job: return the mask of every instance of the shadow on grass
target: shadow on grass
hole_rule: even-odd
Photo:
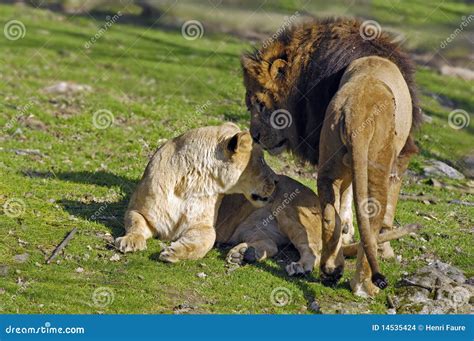
[[[73,172],[65,172],[55,173],[26,170],[21,173],[26,176],[38,178],[53,178],[68,182],[101,186],[112,189],[118,187],[125,195],[120,201],[114,202],[99,202],[95,201],[92,195],[88,199],[86,195],[85,201],[77,201],[64,199],[58,202],[71,215],[87,220],[100,222],[110,229],[112,235],[115,238],[124,234],[123,218],[131,195],[139,180],[133,180],[129,178],[102,171],[94,172],[85,171]]]
[[[308,309],[314,301],[320,302],[314,291],[310,284],[321,283],[315,274],[319,270],[315,268],[311,273],[302,276],[292,277],[288,276],[285,269],[285,265],[286,265],[293,261],[297,261],[299,258],[299,252],[290,244],[284,248],[280,248],[278,254],[271,260],[243,265],[246,266],[252,266],[265,271],[273,275],[273,276],[281,278],[296,285],[302,292],[307,304]],[[219,253],[219,257],[225,262],[228,251],[233,247],[228,244],[221,244],[216,247]],[[340,281],[333,289],[343,289],[347,291],[351,291],[349,283],[346,281]],[[275,263],[280,265],[276,267],[270,263]]]

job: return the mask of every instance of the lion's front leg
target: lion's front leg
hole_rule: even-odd
[[[165,262],[174,263],[183,260],[189,259],[193,260],[203,258],[213,246],[216,238],[215,230],[213,226],[205,224],[201,224],[199,225],[195,225],[189,228],[183,233],[179,239],[173,242],[161,252],[159,259]]]
[[[150,228],[144,216],[137,211],[133,210],[128,210],[125,215],[125,223],[126,235],[122,237],[116,238],[115,243],[116,247],[122,252],[132,252],[144,250],[146,249],[146,240],[152,237],[153,233]]]

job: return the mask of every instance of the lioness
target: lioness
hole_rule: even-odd
[[[227,253],[227,262],[237,264],[252,263],[273,257],[277,254],[279,247],[286,247],[291,242],[299,252],[300,258],[297,262],[292,262],[285,267],[289,276],[306,274],[318,266],[321,258],[322,240],[322,215],[318,196],[309,188],[288,176],[278,175],[276,188],[270,199],[271,203],[261,208],[257,208],[253,205],[242,195],[237,194],[227,195],[223,198],[219,211],[216,226],[216,243],[236,245]],[[416,233],[420,226],[414,224],[388,231],[378,236],[377,243],[384,243],[390,240],[397,239],[409,233]],[[342,246],[344,256],[356,256],[359,244],[353,243]]]
[[[123,252],[142,250],[146,248],[146,240],[154,236],[172,243],[161,252],[159,258],[166,262],[176,262],[180,260],[202,258],[214,245],[216,235],[214,227],[216,213],[223,195],[233,193],[242,193],[256,207],[265,205],[274,190],[274,174],[264,161],[261,148],[252,142],[249,132],[242,132],[235,124],[227,123],[217,127],[205,127],[192,130],[167,142],[156,151],[147,166],[143,176],[130,200],[129,206],[125,214],[125,225],[126,235],[116,239],[116,246]]]
[[[347,204],[353,175],[357,202],[356,206],[358,221],[364,248],[360,250],[359,265],[351,287],[359,295],[373,295],[377,291],[371,280],[380,288],[386,287],[387,282],[380,273],[376,259],[376,247],[375,238],[382,226],[386,231],[392,227],[394,214],[402,175],[412,154],[418,151],[411,134],[422,121],[422,115],[417,103],[416,88],[414,82],[414,69],[409,58],[386,32],[378,32],[368,39],[364,34],[364,24],[358,20],[342,18],[308,22],[286,31],[259,50],[242,55],[242,65],[246,90],[246,103],[251,115],[250,130],[253,138],[273,155],[288,150],[304,160],[319,166],[318,187],[321,197],[324,220],[322,261],[320,265],[322,278],[325,283],[332,285],[341,277],[343,269],[343,259],[341,251],[341,230],[347,223],[341,224],[339,220],[352,217],[346,211],[351,207]],[[377,198],[377,214],[369,218],[361,216],[361,206],[367,200],[373,206],[369,198]],[[369,155],[371,160],[366,169],[354,165],[353,158],[367,159]],[[358,139],[358,144],[365,144],[366,150],[354,152],[352,143]],[[365,252],[370,262],[370,269],[366,268]],[[380,113],[372,120],[369,115],[375,111]],[[341,83],[344,75],[351,86]],[[366,60],[365,64],[353,64],[359,60]],[[332,101],[339,92],[338,103]],[[376,67],[378,74],[374,74],[372,67]],[[364,57],[381,57],[368,60]],[[378,139],[381,133],[386,139]],[[362,171],[356,174],[354,167]],[[381,58],[384,62],[376,66]]]

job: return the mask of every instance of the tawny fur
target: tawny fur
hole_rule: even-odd
[[[284,175],[278,175],[276,188],[272,196],[272,203],[262,208],[255,208],[243,195],[225,195],[219,210],[216,226],[216,242],[233,246],[226,257],[228,262],[240,264],[262,261],[276,255],[280,247],[284,247],[291,243],[298,250],[300,257],[298,261],[292,262],[285,267],[289,276],[300,275],[311,272],[320,262],[322,246],[322,216],[318,197],[311,189]],[[400,238],[407,234],[417,232],[419,227],[415,225],[409,225],[379,235],[377,243],[383,243]],[[343,246],[344,256],[357,256],[359,243],[351,243]]]
[[[141,180],[131,198],[130,203],[125,215],[125,225],[126,235],[116,239],[116,246],[123,252],[138,251],[146,248],[146,240],[155,237],[172,243],[161,252],[160,259],[167,262],[176,262],[180,260],[202,258],[212,247],[215,241],[215,231],[214,226],[218,207],[224,194],[235,193],[244,194],[255,206],[264,206],[274,189],[274,174],[264,161],[262,152],[259,146],[253,143],[248,132],[241,132],[237,126],[229,123],[216,127],[206,127],[192,130],[167,142],[156,151],[149,163]]]
[[[353,182],[356,212],[361,241],[361,245],[359,249],[356,273],[351,282],[351,286],[354,292],[362,296],[374,296],[379,289],[372,283],[383,289],[386,285],[385,278],[381,275],[377,259],[377,238],[385,221],[392,226],[394,207],[400,186],[398,174],[403,174],[408,164],[409,155],[401,153],[409,137],[412,124],[412,110],[409,90],[405,81],[397,66],[387,59],[376,57],[364,57],[351,63],[342,77],[339,89],[328,107],[322,130],[320,145],[320,168],[318,174],[318,192],[320,196],[323,215],[323,249],[320,268],[322,278],[333,282],[341,277],[344,264],[339,216],[341,196]],[[392,211],[385,217],[389,204]]]
[[[401,182],[400,178],[406,169],[410,156],[418,151],[411,135],[423,119],[417,101],[413,66],[409,58],[386,32],[381,32],[373,39],[365,39],[361,34],[361,21],[343,18],[308,22],[292,28],[263,48],[244,55],[242,61],[246,91],[246,103],[251,114],[251,133],[253,138],[273,155],[287,150],[325,170],[324,176],[318,180],[318,189],[321,193],[325,235],[323,239],[326,250],[323,254],[322,274],[337,280],[342,273],[343,259],[340,252],[341,242],[340,237],[343,226],[352,226],[348,221],[341,225],[340,218],[349,218],[347,201],[340,198],[350,198],[352,176],[362,178],[360,174],[351,174],[354,170],[353,158],[368,156],[353,153],[350,137],[352,133],[362,134],[353,130],[346,136],[339,136],[334,140],[323,137],[331,127],[327,116],[335,114],[330,103],[338,96],[340,102],[351,101],[359,107],[344,106],[346,110],[352,109],[350,120],[361,125],[367,118],[368,111],[383,105],[383,112],[373,124],[377,132],[387,137],[388,141],[380,141],[380,149],[382,167],[376,171],[367,169],[367,187],[373,186],[365,194],[360,184],[356,195],[360,212],[361,200],[368,200],[368,195],[377,192],[381,200],[382,214],[368,220],[357,214],[365,253],[361,251],[356,279],[352,281],[353,290],[362,295],[373,295],[376,291],[366,280],[372,276],[382,287],[386,284],[380,277],[374,246],[376,233],[391,228]],[[351,90],[341,94],[342,80],[351,64],[370,56],[378,56],[394,67],[380,71],[373,80],[351,85]],[[291,124],[283,129],[274,129],[270,120],[276,109],[285,109],[291,114]],[[325,148],[342,156],[335,162]],[[385,255],[393,254],[390,245],[385,243]],[[371,268],[366,267],[365,252],[368,253]],[[381,177],[377,186],[373,184],[377,177]],[[371,66],[362,71],[370,73]],[[368,233],[371,225],[375,233]],[[374,99],[381,99],[381,103],[375,103]],[[331,194],[337,188],[337,194]]]

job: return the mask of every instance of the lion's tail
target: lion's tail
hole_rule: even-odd
[[[410,224],[405,226],[395,229],[387,231],[384,233],[379,234],[377,241],[378,245],[389,241],[398,239],[403,237],[411,233],[417,233],[422,226],[417,224]],[[359,242],[351,243],[352,244],[343,245],[343,253],[345,257],[353,257],[357,255],[358,248],[359,246]]]
[[[369,197],[368,160],[369,142],[363,139],[352,138],[351,145],[353,184],[356,213],[361,240],[372,274],[372,282],[380,288],[383,289],[387,286],[387,282],[385,278],[380,272],[379,265],[377,259],[377,238],[372,231],[370,221],[370,212],[372,203]]]

